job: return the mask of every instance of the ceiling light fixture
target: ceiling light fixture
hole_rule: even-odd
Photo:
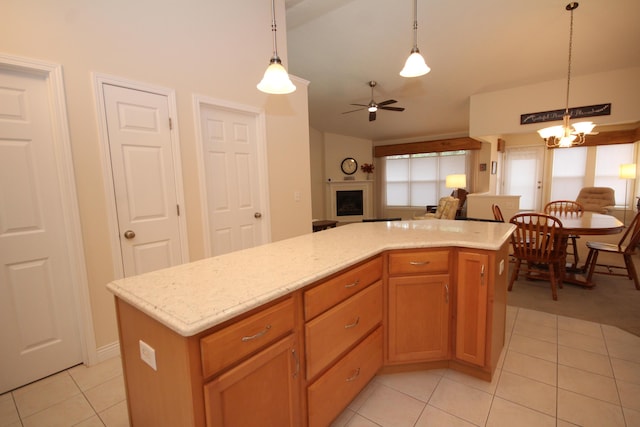
[[[277,52],[277,41],[276,36],[277,30],[275,16],[275,9],[274,0],[271,1],[272,20],[271,29],[272,27],[273,41],[273,55],[270,60],[270,64],[264,74],[263,78],[257,86],[260,91],[271,94],[286,94],[294,92],[296,90],[296,86],[292,83],[286,70],[282,64],[282,62]]]
[[[401,77],[416,77],[424,75],[430,72],[430,69],[426,63],[417,46],[417,0],[414,0],[414,19],[413,28],[414,44],[409,57],[406,61],[404,67],[400,72]]]
[[[567,5],[565,9],[571,13],[569,43],[568,68],[568,72],[566,92],[566,105],[563,117],[563,125],[559,125],[545,128],[538,131],[539,135],[543,138],[547,147],[552,148],[560,147],[561,148],[566,148],[578,145],[584,144],[586,135],[591,133],[595,125],[591,121],[574,123],[572,127],[569,124],[570,117],[569,106],[569,95],[571,72],[573,25],[573,12],[580,4],[576,2],[572,2]]]

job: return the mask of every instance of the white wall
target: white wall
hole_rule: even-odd
[[[95,103],[91,75],[95,72],[174,89],[177,101],[190,257],[194,260],[204,257],[204,245],[201,215],[202,204],[197,173],[196,137],[192,95],[197,94],[263,109],[266,113],[267,146],[272,238],[276,240],[310,232],[311,206],[307,89],[304,81],[297,80],[298,91],[286,96],[265,95],[256,89],[272,54],[271,12],[269,1],[194,0],[184,3],[167,0],[120,0],[98,1],[74,0],[3,0],[0,15],[0,51],[5,54],[48,61],[62,65],[63,69],[74,165],[95,334],[98,348],[118,340],[112,295],[105,290],[105,284],[114,279],[105,206],[111,196],[104,193]],[[276,2],[278,26],[279,52],[286,66],[287,60],[284,0]],[[294,199],[295,192],[301,193],[300,202]]]
[[[566,105],[566,79],[563,79],[498,91],[473,95],[470,100],[470,122],[469,135],[474,138],[483,138],[488,135],[498,135],[524,133],[534,133],[540,128],[550,125],[550,123],[543,124],[520,125],[520,114],[563,109]],[[574,107],[611,103],[611,115],[594,117],[594,121],[599,125],[629,123],[640,121],[640,103],[637,98],[640,93],[640,67],[637,67],[589,75],[572,77],[571,82],[569,106]]]

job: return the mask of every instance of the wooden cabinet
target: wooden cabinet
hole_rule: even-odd
[[[250,426],[295,427],[300,425],[300,363],[299,354],[293,334],[268,347],[239,365],[224,373],[204,386],[205,409],[207,427],[240,426]]]
[[[382,321],[384,305],[383,285],[380,279],[382,275],[382,257],[377,257],[372,260],[327,280],[305,292],[305,347],[308,411],[308,427],[320,427],[328,425],[366,385],[383,365],[383,340]]]
[[[421,362],[447,360],[450,355],[450,304],[452,299],[450,277],[448,273],[451,263],[449,250],[396,251],[389,254],[388,302],[388,342],[387,357],[390,364],[406,362]]]
[[[340,414],[347,404],[353,400],[375,375],[383,364],[383,334],[382,327],[378,327],[373,333],[369,334],[366,338],[344,357],[342,358],[317,380],[308,387],[308,399],[309,427],[321,427],[328,426],[334,418]]]
[[[446,248],[391,250],[327,278],[193,336],[182,336],[119,298],[116,299],[124,375],[131,426],[139,427],[302,426],[327,426],[385,365],[400,369],[397,365],[448,366],[490,381],[503,345],[506,310],[506,281],[505,263],[508,258],[508,246],[506,242],[499,251]],[[157,369],[153,369],[140,358],[140,340],[155,349]]]
[[[492,251],[461,249],[457,250],[457,266],[456,271],[457,279],[455,321],[455,350],[453,367],[485,379],[490,380],[504,344],[505,336],[506,300],[508,245],[506,242],[499,251]],[[467,369],[474,366],[481,369]]]
[[[457,359],[480,366],[485,366],[485,346],[487,318],[488,273],[489,275],[488,255],[483,253],[460,251],[458,255],[458,284],[456,318],[456,351],[455,355]]]

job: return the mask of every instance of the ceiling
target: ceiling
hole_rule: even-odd
[[[290,73],[309,81],[309,105],[310,125],[317,130],[379,141],[418,138],[433,139],[468,135],[470,95],[566,78],[567,70],[570,12],[566,11],[567,0],[418,0],[418,46],[431,70],[427,75],[410,79],[402,78],[398,74],[410,52],[413,42],[413,1],[406,0],[285,0],[287,11],[287,37],[288,57],[285,64]],[[574,13],[572,77],[640,65],[640,0],[582,0]],[[370,79],[379,82],[373,95],[377,103],[393,97],[405,112],[378,111],[376,121],[369,122],[367,110],[341,114],[354,109],[351,103],[367,104],[371,98]],[[558,93],[552,109],[564,108],[565,92]]]

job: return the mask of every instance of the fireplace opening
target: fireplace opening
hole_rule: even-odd
[[[363,190],[350,190],[348,191],[336,191],[336,216],[348,216],[363,215]]]

